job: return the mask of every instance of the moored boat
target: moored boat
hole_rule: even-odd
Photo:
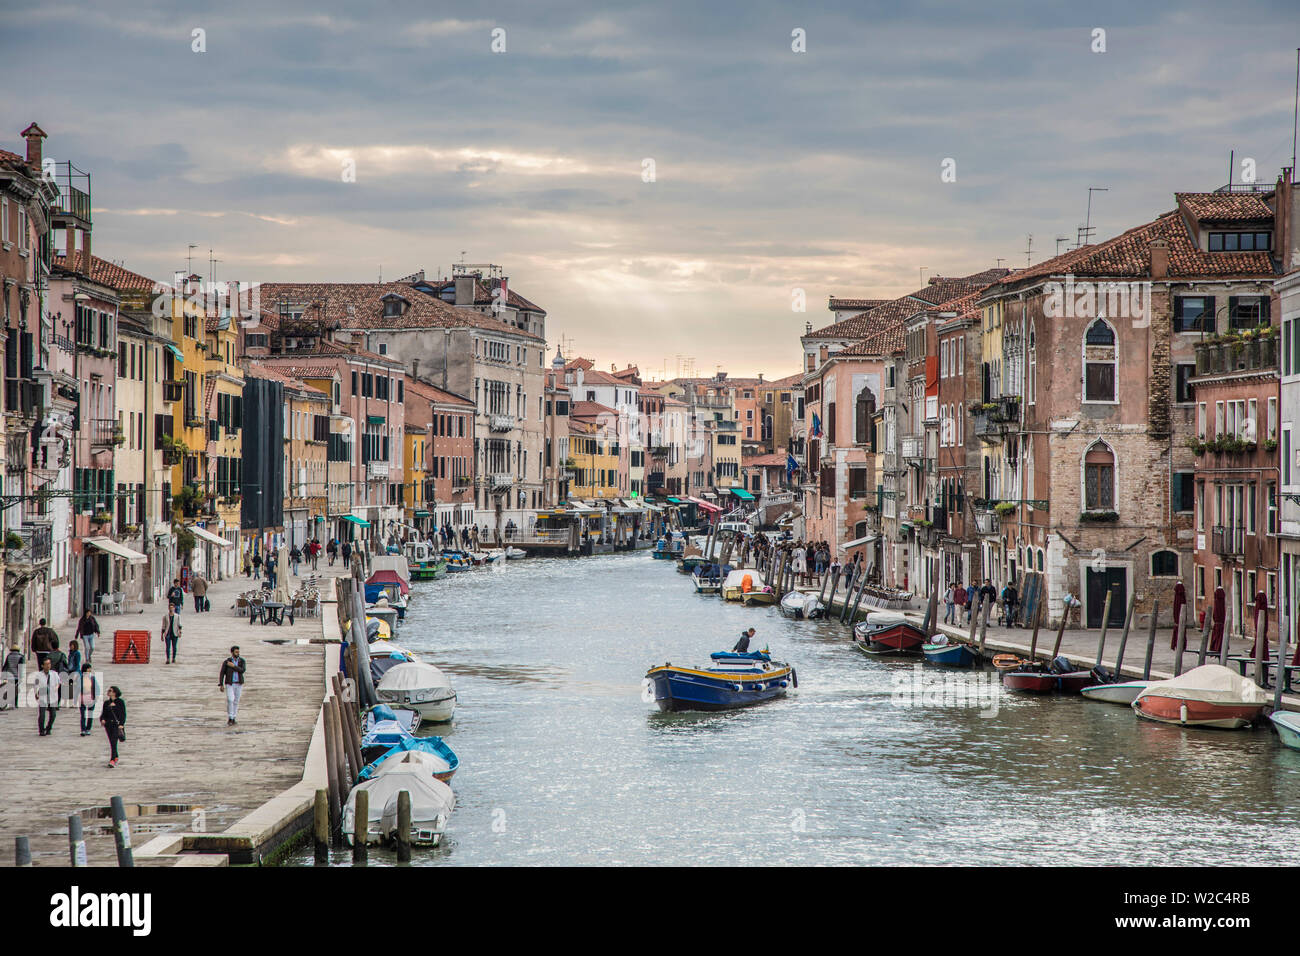
[[[358,776],[358,781],[372,778],[382,771],[389,761],[400,758],[407,754],[412,754],[434,778],[449,783],[458,768],[459,758],[441,736],[418,737],[410,734],[397,735],[375,732],[363,737],[361,743],[361,759],[367,762]],[[381,742],[382,737],[392,742]]]
[[[408,541],[405,547],[405,554],[408,564],[408,572],[411,580],[433,580],[444,575],[446,571],[446,562],[438,556],[430,545],[424,541]]]
[[[756,590],[761,587],[761,577],[757,569],[739,568],[731,571],[727,576],[722,585],[722,595],[725,601],[741,602],[747,593]]]
[[[452,573],[461,573],[469,571],[473,569],[474,565],[473,561],[466,553],[458,551],[445,551],[444,554],[445,563],[447,572]]]
[[[692,576],[693,585],[698,593],[709,594],[717,594],[721,591],[723,578],[717,565],[706,565],[695,572]]]
[[[1001,672],[1016,671],[1026,662],[1016,655],[1007,653],[1000,653],[994,655],[992,662],[995,669]]]
[[[928,662],[937,665],[953,667],[972,667],[978,660],[976,653],[965,643],[928,643],[922,645],[921,651]]]
[[[1153,682],[1141,691],[1131,705],[1138,715],[1149,720],[1186,726],[1199,726],[1223,729],[1239,729],[1253,724],[1271,702],[1271,697],[1263,688],[1227,668],[1217,664],[1207,664],[1195,668],[1174,679]]]
[[[1102,702],[1130,706],[1139,693],[1148,686],[1149,682],[1140,680],[1120,683],[1094,684],[1084,687],[1080,692],[1085,698]]]
[[[1045,669],[1038,670],[1022,669],[1003,672],[1002,677],[1004,687],[1010,690],[1028,693],[1043,694],[1055,693],[1058,689],[1057,675]]]
[[[508,560],[516,560],[525,558],[528,556],[528,552],[522,549],[509,546],[505,547],[505,558]]]
[[[645,679],[649,682],[656,703],[661,711],[715,711],[743,708],[785,696],[789,687],[797,687],[797,675],[793,667],[787,663],[773,661],[767,652],[717,652],[711,655],[710,663],[701,667],[683,667],[669,663],[649,669]]]
[[[887,611],[876,611],[868,614],[865,620],[854,626],[854,636],[860,650],[873,655],[898,655],[919,653],[927,638],[923,629],[907,621],[902,613]]]
[[[418,729],[421,719],[418,712],[408,708],[393,708],[383,704],[379,704],[366,709],[362,719],[362,733],[367,734],[374,730],[377,724],[382,721],[394,721],[400,729],[412,734]]]
[[[807,619],[812,619],[824,616],[825,612],[825,606],[819,599],[818,594],[812,592],[795,590],[788,593],[778,604],[778,610],[782,615],[796,620]]]
[[[437,667],[420,662],[398,664],[391,668],[376,687],[377,696],[381,702],[417,709],[424,721],[445,722],[452,720],[456,702],[456,693],[452,688],[448,679]]]
[[[396,831],[397,804],[400,791],[406,790],[410,797],[411,844],[422,846],[435,846],[440,842],[455,802],[454,794],[449,786],[431,776],[418,759],[410,761],[393,761],[379,774],[358,784],[349,794],[343,815],[343,833],[348,844],[352,846],[355,831],[356,795],[362,790],[368,791],[368,807],[366,833],[367,843],[389,842]]]
[[[1270,715],[1270,719],[1278,733],[1279,737],[1283,745],[1291,749],[1300,750],[1300,715],[1292,711],[1275,711]]]
[[[770,587],[759,584],[753,590],[742,593],[742,603],[746,606],[769,606],[777,603],[777,597],[775,591]]]

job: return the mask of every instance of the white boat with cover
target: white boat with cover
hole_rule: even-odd
[[[456,701],[456,692],[452,689],[450,681],[438,668],[423,662],[400,663],[387,671],[375,690],[379,700],[390,705],[408,707],[419,712],[424,721],[445,722],[452,720]]]
[[[1186,726],[1199,726],[1226,729],[1239,729],[1254,723],[1271,702],[1271,696],[1265,689],[1227,668],[1217,664],[1207,664],[1195,668],[1176,678],[1151,683],[1139,693],[1131,705],[1139,716],[1155,721]]]
[[[440,842],[455,804],[455,795],[448,785],[431,776],[421,756],[409,760],[391,758],[383,764],[376,776],[357,785],[350,793],[344,810],[342,824],[346,841],[350,846],[354,843],[357,793],[363,790],[368,791],[367,843],[379,843],[391,841],[397,832],[397,807],[400,792],[406,791],[410,794],[411,810],[411,844],[423,846],[435,846]],[[401,756],[410,757],[415,751]]]

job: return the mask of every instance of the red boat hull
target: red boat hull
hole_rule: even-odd
[[[1233,729],[1247,726],[1258,719],[1266,705],[1258,704],[1222,704],[1151,695],[1135,701],[1133,707],[1142,716],[1155,721],[1192,726],[1205,726]]]
[[[1003,673],[1003,684],[1007,689],[1030,693],[1049,694],[1057,691],[1057,676],[1051,673],[1041,672],[1010,671]]]
[[[1080,694],[1084,687],[1096,685],[1096,680],[1091,671],[1077,671],[1057,675],[1058,687],[1059,691],[1064,694]]]
[[[890,654],[920,653],[922,646],[927,640],[923,631],[909,624],[900,623],[866,635],[867,649],[875,653]]]

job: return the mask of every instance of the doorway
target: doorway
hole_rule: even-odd
[[[1107,591],[1112,594],[1108,625],[1112,627],[1122,627],[1126,615],[1128,599],[1127,590],[1127,569],[1123,567],[1100,570],[1089,568],[1085,569],[1086,579],[1086,628],[1097,628],[1101,626]]]

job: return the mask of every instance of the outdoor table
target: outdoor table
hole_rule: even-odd
[[[282,626],[285,609],[285,604],[280,602],[263,602],[263,625],[268,625],[273,622],[278,626]]]

